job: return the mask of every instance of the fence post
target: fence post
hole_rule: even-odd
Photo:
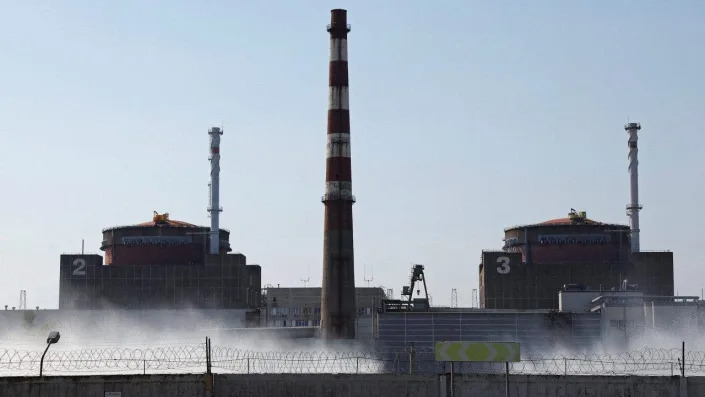
[[[410,342],[409,357],[409,373],[412,374],[413,374],[414,357],[415,353],[414,348],[414,342]]]
[[[567,375],[567,358],[564,357],[563,359],[564,361],[564,375]]]
[[[146,375],[146,360],[147,359],[143,360],[143,374]]]
[[[211,374],[211,357],[210,338],[206,336],[206,358],[207,374]]]
[[[250,374],[250,359],[248,356],[247,361],[247,374]]]
[[[684,379],[685,375],[685,341],[683,341],[682,344],[682,362],[681,375]]]
[[[450,363],[450,396],[453,397],[454,397],[454,363],[452,360]]]
[[[359,357],[356,357],[356,374],[359,374]]]

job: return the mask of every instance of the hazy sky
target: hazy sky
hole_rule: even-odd
[[[452,287],[458,289],[460,304],[470,305],[482,249],[500,249],[504,227],[565,216],[572,206],[599,221],[628,223],[624,208],[629,199],[625,121],[640,121],[643,127],[639,138],[642,250],[673,250],[677,292],[699,295],[705,281],[705,260],[698,251],[703,245],[705,178],[705,3],[700,1],[520,2],[482,1],[302,1],[298,2],[190,1],[49,2],[51,1],[2,1],[0,28],[0,304],[17,305],[20,289],[28,290],[28,306],[58,307],[59,254],[80,251],[82,237],[89,252],[99,252],[102,228],[151,220],[152,211],[169,212],[173,218],[207,226],[208,128],[223,125],[221,172],[222,226],[231,230],[231,245],[263,268],[263,284],[303,286],[302,278],[310,278],[310,285],[320,285],[324,210],[319,198],[324,192],[329,36],[325,29],[331,8],[348,8],[351,126],[357,285],[365,285],[364,275],[398,294],[408,279],[412,263],[424,263],[434,304],[449,304]]]

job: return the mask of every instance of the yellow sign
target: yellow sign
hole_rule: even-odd
[[[520,361],[520,347],[518,342],[473,342],[453,341],[451,342],[437,342],[435,346],[435,355],[437,361],[462,361],[495,362],[516,362]]]

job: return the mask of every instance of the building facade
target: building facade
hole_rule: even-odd
[[[261,268],[257,265],[247,265],[245,256],[239,253],[229,253],[228,233],[220,233],[222,251],[218,254],[207,254],[207,232],[208,228],[199,227],[183,222],[158,219],[156,215],[154,221],[138,225],[103,230],[104,241],[101,248],[106,251],[105,264],[101,255],[60,255],[60,281],[59,308],[66,310],[147,309],[249,309],[255,318],[261,301]]]
[[[601,316],[601,329],[603,346],[606,350],[617,351],[624,351],[655,346],[673,348],[679,348],[681,341],[686,341],[689,345],[702,343],[701,336],[705,327],[705,303],[696,296],[651,296],[640,294],[613,294],[600,296],[592,301],[590,312],[597,313]]]
[[[638,284],[641,291],[650,295],[673,295],[673,256],[671,252],[631,252],[629,226],[598,222],[587,218],[585,213],[572,211],[567,218],[556,219],[537,224],[513,227],[505,230],[504,247],[500,250],[483,250],[479,273],[479,307],[491,309],[559,309],[558,293],[564,285],[578,285],[588,289],[601,290],[620,289],[623,284]]]
[[[305,288],[276,288],[270,287],[264,289],[264,305],[261,317],[263,326],[270,327],[313,327],[320,326],[321,316],[321,297],[322,289],[317,287]],[[356,338],[361,339],[368,339],[372,337],[373,316],[381,306],[385,296],[383,288],[355,288],[355,300],[357,311],[355,324]]]

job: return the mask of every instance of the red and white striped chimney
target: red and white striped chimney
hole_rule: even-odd
[[[324,231],[324,245],[321,326],[323,337],[327,339],[352,339],[355,335],[356,304],[355,295],[352,204],[356,201],[352,194],[351,179],[350,134],[348,79],[347,34],[350,30],[347,20],[346,10],[334,8],[331,12],[331,23],[327,28],[330,35],[329,98],[327,133],[326,184],[325,196],[321,199],[325,206]]]

